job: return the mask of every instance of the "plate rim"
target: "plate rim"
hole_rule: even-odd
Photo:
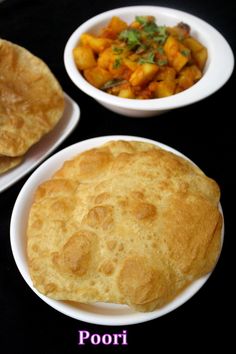
[[[220,202],[218,206],[223,218],[223,223],[221,235],[222,242],[220,252],[216,263],[212,271],[206,275],[196,280],[190,285],[168,304],[160,309],[155,310],[151,312],[136,312],[117,317],[85,312],[78,309],[76,311],[63,301],[55,300],[48,297],[40,293],[33,285],[28,269],[24,268],[14,237],[16,236],[15,226],[21,204],[22,204],[22,199],[29,202],[30,196],[27,194],[25,198],[25,190],[26,192],[30,185],[35,190],[43,180],[41,176],[41,181],[35,184],[34,179],[43,172],[52,161],[57,159],[61,155],[70,154],[70,156],[61,160],[60,165],[61,165],[67,160],[76,156],[76,153],[72,153],[73,150],[82,146],[82,150],[77,153],[78,154],[88,149],[89,148],[83,148],[84,145],[93,143],[90,148],[101,145],[101,144],[111,140],[115,140],[142,141],[154,144],[168,151],[174,152],[176,154],[183,157],[197,166],[196,164],[183,154],[170,146],[151,139],[127,135],[108,135],[106,136],[101,136],[84,140],[68,146],[54,154],[41,164],[31,175],[26,181],[18,195],[13,208],[10,224],[10,240],[12,253],[17,267],[23,278],[34,293],[42,300],[50,306],[61,313],[75,319],[89,323],[94,324],[110,326],[118,326],[131,325],[146,322],[160,317],[180,307],[199,291],[201,287],[205,284],[212,273],[220,257],[222,249],[224,237],[224,219],[223,212]],[[52,168],[55,172],[59,167],[59,162]],[[47,178],[50,178],[49,174]]]

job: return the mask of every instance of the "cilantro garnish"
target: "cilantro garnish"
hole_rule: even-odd
[[[119,39],[124,41],[128,43],[129,49],[132,49],[136,47],[141,44],[140,39],[140,32],[135,29],[126,29],[122,31],[119,36]]]
[[[157,49],[158,53],[162,55],[163,53],[164,55],[164,51],[163,47],[158,47]]]
[[[146,16],[137,16],[136,15],[135,20],[141,24],[142,25],[146,25],[149,21],[148,17]]]
[[[121,58],[116,58],[113,64],[113,68],[115,69],[118,69],[121,65]]]
[[[168,60],[166,59],[159,59],[157,62],[157,63],[159,66],[163,66],[167,64],[168,64]]]
[[[158,27],[155,22],[149,22],[143,26],[143,31],[149,35],[149,36],[153,36],[154,34],[158,32]]]
[[[164,43],[166,40],[168,36],[168,34],[166,30],[166,27],[164,26],[158,26],[157,34],[153,37],[154,41],[155,41],[159,44],[164,44]]]
[[[140,58],[139,61],[140,64],[148,63],[153,64],[155,64],[155,54],[152,52],[148,54],[148,56]]]
[[[189,49],[185,49],[181,51],[181,53],[182,55],[187,57],[188,55],[189,57],[190,51]]]
[[[115,54],[121,54],[123,52],[123,48],[118,47],[114,47],[113,45],[112,50]]]

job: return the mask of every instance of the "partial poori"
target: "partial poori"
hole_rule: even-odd
[[[21,46],[17,45],[6,40],[0,39],[0,138],[0,162],[1,166],[0,173],[4,172],[18,164],[31,146],[39,141],[42,137],[53,129],[63,115],[64,109],[64,95],[61,86],[47,65],[40,59]]]
[[[69,160],[48,180],[44,182],[37,188],[29,215],[27,231],[27,252],[29,268],[34,287],[43,294],[58,300],[68,300],[86,303],[99,301],[127,305],[138,311],[152,311],[163,306],[172,300],[184,289],[195,280],[210,272],[216,264],[221,246],[222,217],[218,207],[220,191],[216,182],[208,177],[195,165],[183,158],[149,143],[119,140],[109,142],[99,147],[88,150]]]

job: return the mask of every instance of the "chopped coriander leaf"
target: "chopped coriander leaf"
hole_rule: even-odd
[[[143,26],[143,31],[149,35],[151,36],[158,32],[158,27],[155,22],[148,22],[147,24]]]
[[[116,58],[113,64],[113,68],[115,69],[118,69],[121,65],[121,58]]]
[[[166,27],[164,26],[160,26],[159,25],[158,30],[157,36],[156,34],[153,39],[155,39],[153,40],[160,44],[164,44],[164,43],[166,40],[168,36],[168,34],[166,30]]]
[[[167,64],[168,64],[168,60],[166,59],[159,59],[157,62],[157,63],[159,66],[163,66]]]
[[[146,16],[137,16],[136,15],[135,20],[142,25],[146,25],[149,21],[148,17]]]
[[[188,56],[190,55],[190,50],[189,49],[185,49],[181,51],[181,53],[182,55],[187,57]]]
[[[158,47],[157,50],[159,54],[164,54],[164,51],[163,47]]]
[[[141,44],[140,41],[140,32],[135,29],[126,29],[122,31],[119,36],[119,39],[122,40],[126,41],[130,49],[132,49]]]
[[[120,79],[113,79],[108,81],[99,89],[104,90],[106,90],[114,87],[124,83],[126,82],[126,80]]]
[[[121,54],[123,52],[123,48],[118,47],[114,47],[113,45],[112,50],[115,54]]]
[[[156,36],[153,38],[154,40],[155,41],[159,44],[164,44],[166,40],[167,37],[160,36]]]
[[[142,64],[146,63],[155,64],[155,55],[152,51],[147,57],[143,57],[139,59],[139,63]]]
[[[158,34],[161,36],[167,36],[166,26],[158,26]]]

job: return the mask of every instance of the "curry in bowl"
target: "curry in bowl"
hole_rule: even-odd
[[[118,17],[113,17],[104,29],[103,28],[97,36],[89,33],[83,33],[80,38],[78,45],[73,49],[73,54],[76,65],[88,82],[95,87],[115,96],[132,99],[144,99],[161,98],[173,95],[187,89],[195,84],[202,77],[205,64],[207,60],[207,48],[191,35],[191,30],[190,26],[182,22],[173,27],[161,26],[157,25],[154,16],[136,16],[134,21],[129,25]]]

